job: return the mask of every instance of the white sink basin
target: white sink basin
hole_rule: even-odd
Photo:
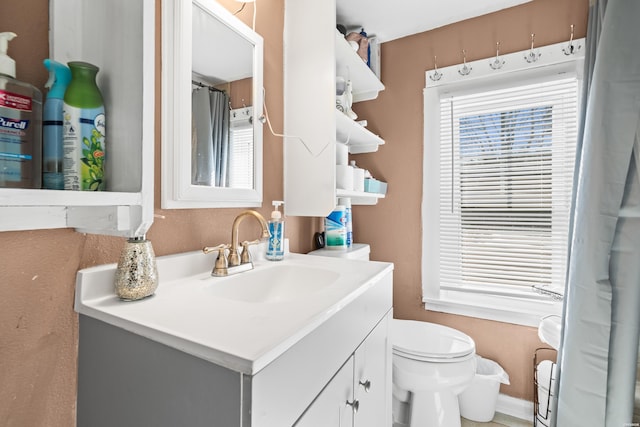
[[[212,277],[205,280],[207,288],[207,293],[223,298],[251,303],[277,303],[302,298],[312,297],[312,295],[332,284],[339,278],[339,274],[335,271],[307,266],[280,264],[266,266],[225,278]]]
[[[75,310],[79,313],[102,321],[236,371],[254,375],[297,342],[375,285],[383,276],[387,278],[394,265],[387,263],[358,261],[308,255],[290,254],[281,262],[255,261],[255,269],[225,277],[211,277],[216,254],[205,255],[200,251],[157,257],[159,284],[154,296],[137,301],[125,302],[118,299],[114,291],[115,264],[93,267],[79,271],[76,288]]]
[[[562,329],[562,320],[560,316],[555,315],[551,315],[542,319],[539,325],[538,330],[538,335],[541,341],[549,345],[554,349],[558,350],[560,346],[561,335]]]

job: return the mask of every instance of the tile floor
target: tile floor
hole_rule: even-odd
[[[532,427],[534,423],[505,415],[497,412],[492,422],[484,423],[471,421],[463,418],[461,418],[462,427]]]

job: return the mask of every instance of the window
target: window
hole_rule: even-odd
[[[568,235],[577,132],[579,82],[576,73],[550,73],[548,68],[538,73],[529,72],[522,78],[515,73],[500,82],[479,78],[472,84],[466,83],[461,91],[453,85],[425,89],[425,196],[423,202],[424,233],[423,240],[423,285],[427,308],[494,319],[536,325],[541,315],[558,312],[559,306],[533,290],[532,286],[563,290],[566,271]],[[531,314],[527,320],[512,312]]]
[[[250,189],[254,189],[254,161],[253,130],[252,117],[253,111],[252,107],[246,107],[239,109],[235,109],[231,111],[230,128],[230,182],[229,187],[233,188]]]

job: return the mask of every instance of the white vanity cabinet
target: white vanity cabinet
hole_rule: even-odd
[[[278,268],[283,265],[340,271],[335,282],[328,284],[328,288],[303,298],[274,303],[241,302],[213,297],[209,293],[216,284],[210,277],[211,260],[201,254],[158,257],[159,274],[166,278],[180,271],[182,259],[199,257],[203,272],[183,279],[160,284],[153,298],[129,303],[119,302],[111,290],[115,265],[94,267],[80,272],[76,292],[76,310],[80,313],[79,332],[77,420],[79,427],[136,427],[140,426],[169,427],[244,427],[332,426],[387,427],[391,426],[391,350],[389,328],[392,311],[392,265],[387,263],[351,261],[293,254],[276,266],[274,262],[261,268]]]
[[[392,316],[390,312],[370,334],[354,354],[354,400],[359,403],[359,408],[354,417],[355,421],[354,425],[358,427],[377,426],[391,426],[391,406],[390,391],[392,387],[392,371],[388,368],[392,363],[391,345],[389,331]]]
[[[391,407],[389,398],[391,387],[391,371],[388,367],[391,360],[389,337],[389,322],[392,314],[388,314],[376,327],[336,374],[305,412],[295,425],[297,427],[344,427],[348,426],[361,427],[386,427],[391,426]]]
[[[337,197],[352,197],[352,204],[375,204],[383,195],[369,193],[337,190],[336,185],[336,143],[346,143],[352,154],[377,151],[383,140],[336,109],[336,75],[352,81],[354,102],[376,98],[383,85],[336,29],[336,0],[321,1],[307,0],[285,0],[284,63],[284,184],[285,211],[288,215],[311,216],[326,216],[335,206]]]
[[[350,358],[322,391],[317,398],[298,421],[294,427],[315,427],[319,426],[328,427],[353,427],[354,407],[356,404],[353,400],[353,369],[354,367],[353,358]]]
[[[89,62],[99,67],[97,82],[104,99],[107,118],[106,153],[106,174],[108,191],[100,192],[27,189],[0,189],[0,231],[63,228],[71,227],[83,232],[125,236],[143,235],[153,222],[155,71],[155,0],[111,0],[107,1],[67,0],[50,0],[50,57],[60,62],[79,61]]]

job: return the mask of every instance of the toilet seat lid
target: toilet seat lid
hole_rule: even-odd
[[[419,321],[393,319],[391,325],[391,332],[393,351],[398,354],[408,357],[442,360],[462,358],[475,352],[475,343],[471,337],[455,329],[437,324]]]

